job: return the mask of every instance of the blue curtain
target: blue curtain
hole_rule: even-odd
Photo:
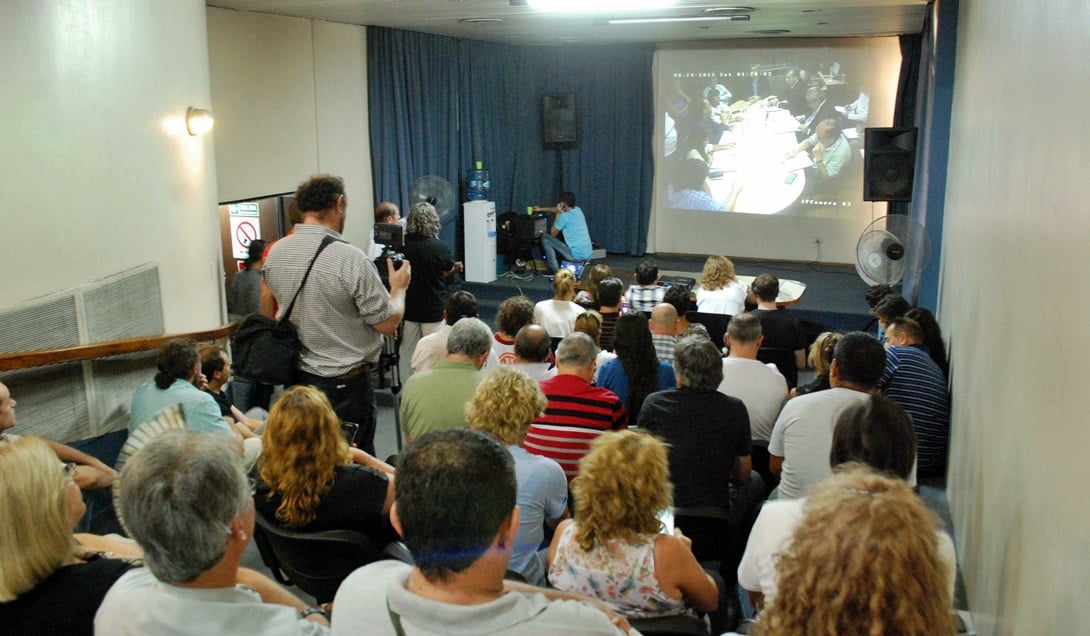
[[[571,190],[586,213],[592,238],[610,252],[640,255],[645,251],[651,208],[653,111],[651,70],[654,44],[553,47],[512,46],[373,27],[368,30],[369,99],[375,194],[379,200],[405,201],[412,181],[426,174],[440,175],[458,188],[460,202],[465,200],[465,173],[479,160],[490,173],[493,200],[499,212],[524,209],[528,205],[553,205],[560,190]],[[545,149],[542,140],[542,95],[575,93],[579,141],[572,149]],[[458,232],[448,224],[440,237],[455,247]]]

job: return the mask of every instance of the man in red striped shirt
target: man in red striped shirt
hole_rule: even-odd
[[[588,451],[590,443],[604,431],[626,429],[626,417],[624,405],[612,391],[590,385],[596,368],[597,346],[587,334],[576,332],[564,338],[556,351],[558,375],[539,384],[548,401],[545,412],[533,421],[523,446],[528,452],[550,458],[561,465],[569,482],[578,474],[578,462]]]

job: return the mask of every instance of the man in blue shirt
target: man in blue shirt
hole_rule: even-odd
[[[560,202],[554,207],[547,208],[535,207],[535,211],[549,212],[555,216],[549,234],[542,236],[542,243],[550,269],[554,272],[559,269],[558,254],[565,260],[572,261],[589,260],[592,256],[593,248],[583,211],[577,206],[574,193],[565,191],[560,194]],[[557,238],[560,232],[564,232],[564,241]]]

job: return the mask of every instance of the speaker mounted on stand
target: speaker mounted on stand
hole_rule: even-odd
[[[918,130],[914,127],[896,127],[894,128],[865,128],[864,177],[864,201],[872,201],[905,202],[912,201]]]

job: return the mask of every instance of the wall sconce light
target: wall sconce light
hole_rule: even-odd
[[[186,115],[186,128],[190,136],[197,136],[203,134],[210,130],[213,126],[214,121],[211,112],[207,110],[193,107],[188,107]]]

